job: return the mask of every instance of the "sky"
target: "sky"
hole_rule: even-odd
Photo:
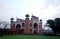
[[[42,19],[44,24],[46,21],[46,20],[51,19],[53,19],[57,17],[60,17],[60,0],[0,0],[0,21],[8,21],[9,22],[11,17],[15,18],[14,19],[18,18],[23,19],[25,19],[25,15],[28,14],[31,16],[32,15],[39,17],[39,19]]]

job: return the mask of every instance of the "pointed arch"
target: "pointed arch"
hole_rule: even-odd
[[[38,27],[38,24],[36,23],[34,23],[34,28]]]
[[[22,25],[18,24],[17,23],[16,28],[21,28],[21,26]]]

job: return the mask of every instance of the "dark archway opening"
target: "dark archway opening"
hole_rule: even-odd
[[[20,28],[19,29],[22,27],[20,26],[22,25],[18,24],[17,23],[16,28]]]
[[[33,33],[36,34],[37,34],[37,30],[38,24],[36,23],[34,23],[34,27],[36,30],[35,29]]]
[[[38,27],[37,23],[34,23],[34,28],[37,28]]]
[[[16,30],[17,34],[23,34],[24,33],[24,29],[21,29],[21,25],[19,24],[16,25]]]

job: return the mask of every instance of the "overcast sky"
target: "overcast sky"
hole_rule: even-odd
[[[11,17],[14,17],[15,19],[18,18],[25,19],[25,15],[28,13],[31,17],[32,13],[34,16],[40,17],[38,18],[43,20],[43,22],[47,20],[48,19],[53,19],[57,17],[60,17],[60,0],[0,0],[0,21],[9,21]]]

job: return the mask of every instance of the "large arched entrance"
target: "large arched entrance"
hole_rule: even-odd
[[[18,25],[17,23],[16,28],[21,29],[21,25],[19,23]]]
[[[38,26],[38,24],[36,23],[34,23],[34,29],[35,29],[33,33],[36,34],[37,34]]]
[[[16,25],[16,30],[17,34],[22,34],[24,30],[25,29],[21,29],[21,25],[19,24]]]
[[[38,26],[38,24],[36,23],[34,23],[34,28],[37,28]]]

